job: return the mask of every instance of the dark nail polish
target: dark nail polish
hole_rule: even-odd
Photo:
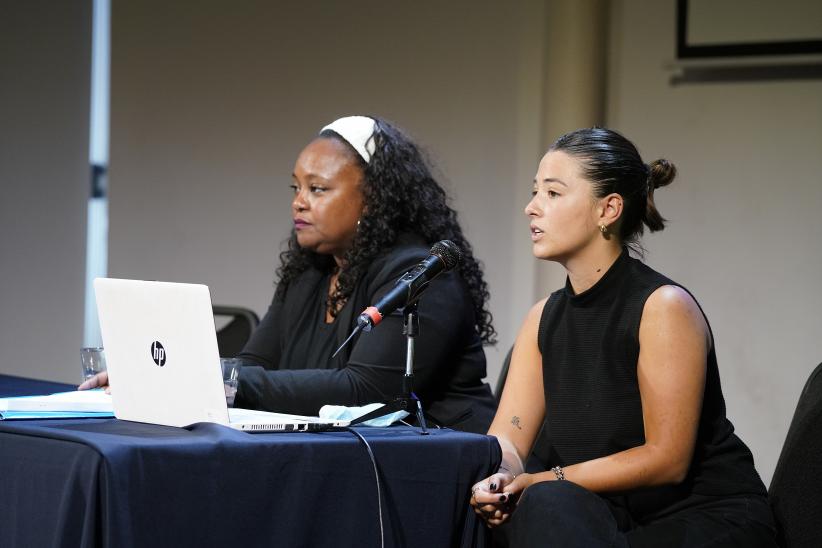
[[[489,486],[491,491],[496,491],[497,488],[497,484],[495,483],[490,483],[490,485]]]
[[[508,496],[507,494],[503,494],[499,496],[499,501],[502,502],[507,502],[508,498]]]

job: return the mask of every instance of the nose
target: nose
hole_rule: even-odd
[[[531,217],[535,217],[539,215],[539,211],[537,206],[535,202],[537,196],[535,194],[531,199],[526,205],[524,209],[525,215]]]
[[[292,203],[292,209],[297,212],[301,212],[307,209],[307,202],[304,198],[303,191],[298,191],[294,196]]]

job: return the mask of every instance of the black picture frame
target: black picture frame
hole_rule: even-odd
[[[710,45],[689,45],[687,41],[689,0],[677,0],[677,59],[686,59],[738,57],[761,56],[775,56],[817,54],[822,53],[822,39],[816,40],[808,40],[734,43]]]

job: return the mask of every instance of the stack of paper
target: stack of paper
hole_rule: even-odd
[[[54,418],[97,417],[113,417],[113,411],[110,394],[106,394],[103,389],[65,392],[41,396],[31,396],[0,399],[0,420],[19,419]]]

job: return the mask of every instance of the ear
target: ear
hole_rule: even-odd
[[[597,211],[599,216],[598,220],[598,224],[604,224],[606,227],[610,227],[619,221],[620,218],[623,211],[624,203],[622,196],[616,193],[612,193],[600,199]]]

